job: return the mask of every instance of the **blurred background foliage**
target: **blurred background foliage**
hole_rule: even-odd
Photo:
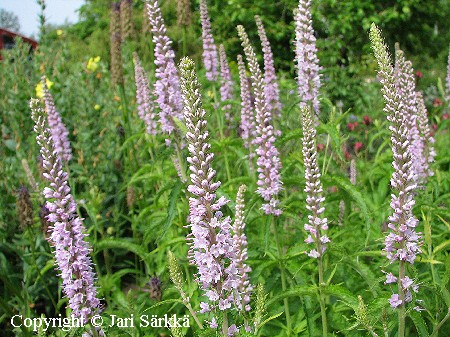
[[[361,103],[363,92],[353,89],[357,87],[364,88],[363,79],[367,76],[373,76],[375,67],[373,58],[370,54],[368,31],[370,25],[373,21],[381,28],[388,44],[393,49],[394,42],[400,42],[401,47],[413,61],[416,66],[424,75],[422,82],[426,84],[437,76],[444,77],[446,60],[450,38],[450,2],[445,0],[428,1],[414,0],[388,0],[384,1],[362,0],[322,0],[312,2],[313,26],[316,32],[320,62],[325,80],[331,79],[325,89],[331,100],[345,102],[345,108],[352,107]],[[248,1],[232,0],[224,1],[217,0],[207,2],[216,44],[223,43],[231,60],[235,60],[241,49],[235,27],[241,23],[245,26],[252,41],[258,41],[257,31],[253,16],[258,15],[262,17],[274,54],[277,70],[285,72],[288,77],[295,77],[293,40],[294,36],[293,11],[299,3],[294,0],[282,0],[269,3],[265,0]],[[80,21],[66,29],[66,34],[68,53],[75,59],[79,60],[92,55],[100,55],[104,61],[109,59],[109,11],[104,9],[111,5],[111,0],[87,0],[80,10]],[[178,27],[176,14],[177,0],[161,1],[161,9],[178,58],[187,54],[200,64],[202,51],[201,30],[199,15],[199,1],[191,1],[192,23],[186,27]],[[133,1],[134,24],[137,33],[133,47],[141,55],[145,62],[151,59],[151,41],[151,37],[146,31],[143,13],[144,2]],[[184,46],[182,41],[189,41]]]

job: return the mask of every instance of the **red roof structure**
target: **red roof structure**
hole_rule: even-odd
[[[38,45],[37,41],[34,40],[26,37],[22,35],[8,30],[3,28],[0,28],[0,50],[5,49],[11,49],[14,47],[15,43],[15,39],[16,37],[20,38],[26,43],[30,45],[30,51],[36,49]],[[2,57],[0,53],[0,61]]]

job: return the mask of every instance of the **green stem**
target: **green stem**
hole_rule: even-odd
[[[227,312],[225,311],[223,311],[223,319],[222,332],[224,337],[227,337],[228,335],[228,323]]]
[[[280,269],[281,273],[282,291],[284,292],[286,289],[286,279],[284,263],[283,258],[283,251],[280,242],[277,228],[277,224],[274,217],[272,217],[272,222],[274,229],[274,233],[278,252]],[[292,327],[289,307],[289,303],[287,298],[285,296],[284,301],[284,305],[285,311],[286,321],[288,332],[289,335],[291,332],[291,327]]]
[[[190,313],[194,319],[196,323],[200,329],[204,329],[203,325],[202,324],[199,320],[195,312],[192,308],[189,302],[185,303],[185,305],[188,309]]]
[[[131,136],[131,126],[130,122],[131,118],[129,109],[128,109],[126,96],[124,87],[123,83],[119,85],[119,90],[123,115],[123,121],[125,130],[126,129],[128,136]]]
[[[36,259],[34,246],[35,242],[34,242],[33,238],[37,237],[32,228],[28,228],[31,233],[30,241],[30,245],[31,253],[34,265],[38,274],[40,280],[42,281],[44,280],[39,268],[37,264],[37,259]],[[55,310],[55,314],[57,311],[57,305],[48,287],[48,286],[47,282],[43,282],[45,290]]]
[[[327,337],[327,319],[326,312],[325,295],[323,291],[323,287],[327,284],[324,283],[323,268],[323,255],[321,255],[318,259],[319,282],[319,299],[321,312],[322,326],[322,333],[323,337]]]
[[[446,315],[441,321],[434,329],[431,335],[429,336],[432,337],[437,336],[439,330],[443,325],[450,317],[450,307]]]
[[[180,166],[180,173],[182,177],[183,181],[183,183],[188,181],[188,178],[186,173],[185,164],[184,164],[185,162],[182,157],[182,154],[180,148],[182,147],[177,143],[176,142],[175,148],[179,166]]]

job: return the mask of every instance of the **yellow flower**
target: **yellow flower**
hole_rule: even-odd
[[[98,111],[99,109],[100,111],[101,106],[99,104],[95,104],[94,107],[94,109]]]
[[[94,72],[98,69],[100,60],[101,60],[100,56],[96,56],[98,57],[92,57],[89,59],[86,67],[88,71]]]
[[[40,82],[35,86],[36,97],[41,98],[45,97],[44,96],[44,91],[43,89],[42,82]],[[46,79],[46,85],[48,89],[51,89],[54,83],[47,78]]]
[[[57,29],[56,32],[57,36],[62,36],[64,32],[63,30],[59,29]]]

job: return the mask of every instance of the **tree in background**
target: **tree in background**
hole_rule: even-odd
[[[20,25],[18,16],[13,13],[8,11],[4,9],[0,9],[0,28],[8,29],[17,33],[20,31]]]

